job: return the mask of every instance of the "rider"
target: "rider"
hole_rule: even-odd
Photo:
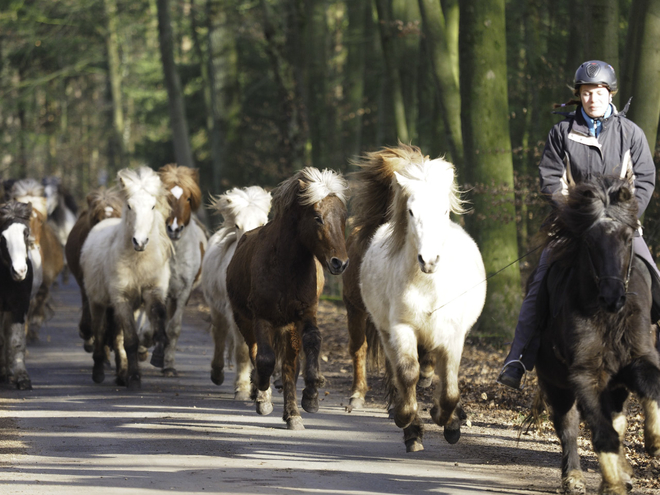
[[[577,111],[565,114],[565,120],[554,125],[549,134],[539,166],[541,191],[552,203],[558,195],[566,194],[569,186],[596,175],[615,175],[624,178],[631,167],[634,180],[634,194],[638,201],[639,217],[644,213],[653,193],[655,181],[655,168],[645,135],[639,127],[625,117],[630,101],[619,113],[611,100],[618,89],[615,71],[610,65],[602,61],[592,60],[580,65],[575,74],[573,86],[574,99],[560,106],[577,105]],[[541,255],[539,263],[522,305],[511,348],[497,382],[518,390],[524,373],[533,369],[540,341],[537,337],[536,302],[539,287],[547,270],[549,250],[546,246]],[[643,258],[654,270],[660,282],[660,275],[641,233],[641,226],[633,240],[635,254]]]

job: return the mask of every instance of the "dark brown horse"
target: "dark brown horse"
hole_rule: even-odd
[[[319,359],[321,336],[316,319],[318,300],[324,284],[323,267],[336,276],[341,274],[348,265],[344,234],[346,215],[345,197],[346,183],[340,175],[328,170],[322,171],[308,167],[281,184],[275,191],[273,197],[273,219],[264,226],[244,234],[228,267],[227,274],[227,289],[237,325],[247,344],[253,365],[252,394],[259,414],[269,414],[272,410],[270,381],[277,360],[282,363],[282,377],[284,400],[283,418],[289,429],[305,429],[296,402],[296,382],[298,374],[298,353],[302,347],[305,361],[302,407],[308,412],[316,412],[319,406],[318,387],[324,382],[319,370]]]
[[[590,182],[583,182],[570,191],[565,203],[558,204],[551,226],[553,244],[550,260],[552,264],[539,294],[539,301],[549,301],[548,305],[539,304],[539,319],[541,323],[541,345],[537,366],[539,384],[550,407],[554,426],[562,448],[562,488],[566,494],[585,494],[586,484],[580,466],[577,443],[580,415],[591,431],[593,448],[600,463],[602,482],[599,493],[623,495],[631,488],[632,469],[625,457],[622,441],[626,429],[625,402],[630,392],[637,394],[646,408],[645,438],[647,450],[653,455],[660,455],[660,361],[652,341],[654,329],[651,325],[651,277],[644,263],[633,255],[633,237],[637,228],[637,201],[628,182],[617,178],[603,178]]]
[[[80,255],[82,247],[91,229],[101,221],[107,218],[120,218],[123,205],[123,201],[118,190],[101,188],[88,194],[86,198],[87,204],[87,209],[83,211],[70,232],[65,245],[65,254],[68,267],[78,284],[80,289],[82,302],[82,313],[79,325],[79,335],[85,342],[84,347],[87,352],[93,352],[93,334],[91,326],[91,318],[88,300],[84,289],[83,274],[80,264]]]

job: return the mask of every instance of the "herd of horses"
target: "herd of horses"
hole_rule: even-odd
[[[0,207],[0,306],[3,321],[0,336],[0,378],[22,389],[32,388],[24,357],[28,331],[34,339],[46,314],[50,287],[65,266],[80,285],[82,305],[79,333],[86,351],[93,354],[92,380],[102,383],[107,362],[114,353],[116,382],[134,391],[141,386],[140,362],[148,359],[167,376],[176,376],[175,354],[184,307],[192,291],[199,285],[210,308],[215,349],[210,378],[218,386],[224,382],[225,353],[231,353],[236,364],[234,396],[238,401],[253,400],[258,414],[272,413],[272,381],[279,375],[284,397],[283,419],[290,430],[305,429],[295,393],[298,374],[303,373],[302,408],[310,414],[319,410],[321,332],[317,323],[317,309],[327,273],[342,278],[354,375],[349,408],[363,407],[367,390],[367,357],[384,354],[392,417],[403,432],[407,452],[423,450],[423,425],[417,401],[417,387],[435,386],[430,418],[443,429],[447,443],[458,442],[466,415],[460,401],[458,374],[465,336],[480,316],[486,299],[486,272],[477,244],[451,216],[465,213],[452,164],[441,158],[430,160],[417,147],[401,144],[361,156],[349,181],[337,172],[306,167],[269,192],[258,186],[232,189],[213,199],[209,207],[224,219],[211,238],[193,213],[203,204],[196,170],[169,164],[156,172],[147,167],[118,171],[116,188],[96,190],[87,196],[87,208],[79,214],[57,180],[5,180],[5,201]],[[631,391],[639,396],[645,408],[645,444],[649,455],[660,456],[660,361],[652,340],[650,278],[643,263],[635,258],[630,245],[638,222],[632,183],[625,179],[600,178],[574,187],[553,211],[547,238],[553,245],[553,261],[541,300],[541,347],[537,368],[540,390],[550,408],[562,449],[562,490],[569,494],[587,493],[576,447],[580,417],[588,424],[601,468],[600,493],[623,495],[631,488],[632,469],[624,456],[625,403]]]

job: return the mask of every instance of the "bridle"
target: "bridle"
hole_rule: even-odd
[[[623,286],[626,293],[628,293],[629,282],[631,277],[634,255],[634,244],[631,237],[630,244],[630,253],[628,266],[626,274],[625,280],[618,276],[599,276],[594,265],[591,255],[588,243],[585,241],[587,257],[589,261],[591,272],[597,287],[600,288],[600,283],[604,280],[610,279],[620,282]]]

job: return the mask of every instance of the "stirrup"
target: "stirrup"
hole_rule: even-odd
[[[496,382],[504,386],[499,380],[499,376],[501,376],[505,369],[510,365],[515,363],[519,363],[522,367],[523,373],[518,390],[522,390],[525,388],[528,370],[524,364],[521,360],[523,356],[522,357],[522,353],[519,358],[519,359],[506,362],[501,369]]]

